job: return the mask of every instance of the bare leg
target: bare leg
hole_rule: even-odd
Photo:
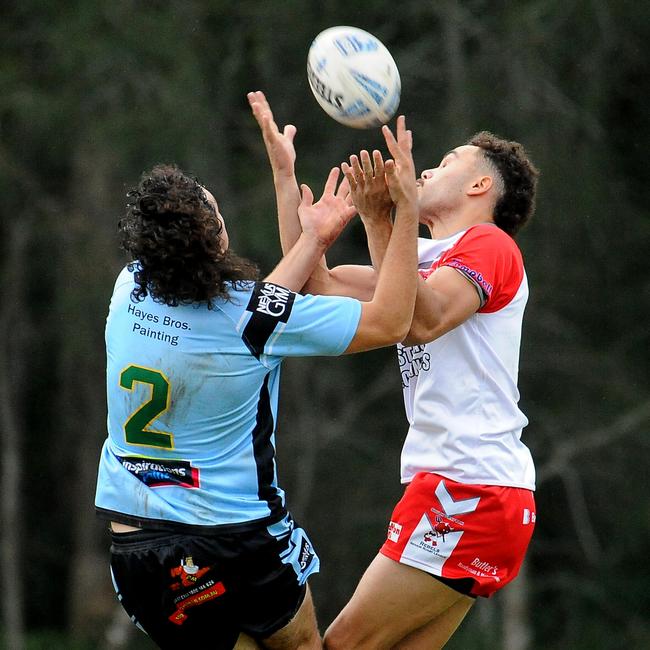
[[[261,647],[270,650],[322,650],[322,643],[317,624],[311,593],[308,586],[304,601],[293,619],[283,628],[271,636],[259,642]]]
[[[471,598],[463,597],[444,612],[427,624],[411,633],[394,646],[394,650],[438,650],[444,646],[456,630],[475,601]]]
[[[413,633],[428,625],[449,610],[448,619],[444,627],[450,627],[456,621],[453,630],[458,625],[473,602],[471,598],[464,596],[436,580],[430,575],[418,569],[398,563],[380,554],[375,558],[365,573],[350,601],[325,633],[325,647],[329,650],[382,650],[391,648]]]
[[[241,633],[233,650],[260,650],[261,647],[254,639],[243,633]]]

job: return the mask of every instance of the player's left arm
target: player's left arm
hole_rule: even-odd
[[[415,308],[411,328],[403,344],[408,346],[428,343],[436,339],[460,325],[472,316],[481,306],[481,300],[476,287],[467,277],[457,270],[448,266],[442,266],[435,270],[426,281],[420,277]]]
[[[280,240],[283,253],[286,256],[301,239],[302,227],[298,217],[298,209],[301,203],[301,194],[295,172],[296,153],[294,143],[297,128],[289,123],[281,130],[275,122],[271,108],[263,92],[257,91],[248,94],[248,100],[253,114],[259,126],[272,170],[276,199]],[[311,294],[348,296],[367,301],[372,299],[377,274],[372,268],[354,265],[339,266],[331,269],[327,266],[326,256],[322,254],[305,284],[298,289]],[[305,259],[306,247],[301,258]],[[305,242],[299,242],[302,249]]]
[[[295,172],[296,151],[294,145],[294,140],[297,130],[293,124],[287,124],[281,131],[276,123],[268,101],[262,91],[249,92],[247,96],[254,118],[257,122],[261,132],[272,171],[277,205],[280,240],[283,254],[287,254],[298,240],[302,232],[297,211],[301,201],[301,195]]]
[[[463,323],[478,311],[490,313],[497,311],[509,303],[518,291],[524,276],[523,261],[519,250],[513,240],[505,233],[493,225],[478,225],[469,229],[426,280],[420,279],[412,327],[405,341],[406,345],[423,344],[438,338]]]

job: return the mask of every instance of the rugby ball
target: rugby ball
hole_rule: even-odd
[[[338,26],[327,29],[318,34],[311,44],[308,54],[307,68],[309,84],[317,101],[327,114],[340,123],[352,128],[365,129],[377,127],[388,122],[398,110],[401,92],[401,82],[399,72],[393,57],[381,41],[371,34],[359,28],[346,26]]]

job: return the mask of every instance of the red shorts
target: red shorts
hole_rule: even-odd
[[[393,511],[386,541],[379,552],[396,561],[419,569],[444,579],[459,580],[472,586],[464,591],[473,596],[489,596],[515,578],[518,573],[533,532],[536,517],[533,491],[510,487],[463,484],[432,473],[420,472],[406,488],[404,495]]]

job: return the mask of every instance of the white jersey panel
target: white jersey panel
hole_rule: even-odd
[[[535,474],[532,458],[528,449],[520,440],[523,427],[527,426],[528,420],[518,407],[519,395],[517,383],[522,320],[528,293],[526,276],[521,266],[519,284],[509,302],[496,311],[479,311],[458,327],[428,344],[408,347],[397,346],[409,429],[401,456],[401,482],[408,483],[420,471],[434,472],[460,482],[490,485],[501,485],[534,489]],[[420,267],[427,269],[444,255],[446,259],[454,259],[454,248],[468,231],[464,231],[444,240],[434,241],[420,240]]]

